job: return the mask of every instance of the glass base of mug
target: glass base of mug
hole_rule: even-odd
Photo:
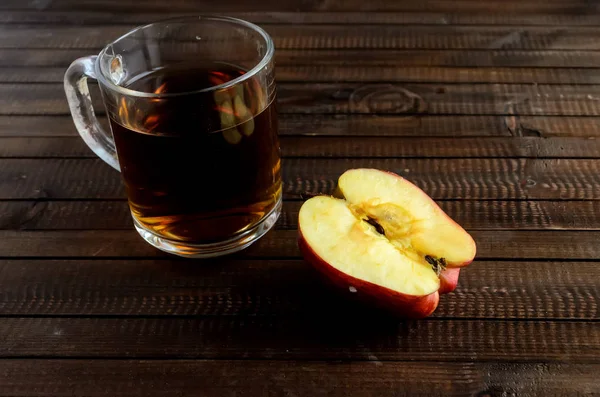
[[[134,227],[144,240],[153,246],[165,252],[176,255],[189,258],[207,258],[221,256],[233,253],[242,250],[246,248],[258,240],[272,228],[281,214],[282,204],[281,196],[276,205],[266,217],[250,229],[230,239],[218,243],[202,244],[196,244],[172,240],[159,236],[142,226],[134,217]]]

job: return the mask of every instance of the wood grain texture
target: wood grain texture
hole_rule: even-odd
[[[278,70],[284,66],[316,67],[329,66],[340,66],[341,59],[354,67],[386,68],[413,67],[421,67],[423,74],[428,74],[426,67],[455,67],[476,68],[489,67],[504,68],[515,67],[528,68],[597,68],[600,64],[600,53],[596,51],[576,50],[542,50],[538,51],[505,49],[480,51],[463,49],[459,50],[438,49],[434,50],[425,49],[415,50],[404,49],[400,50],[384,50],[370,49],[367,55],[363,49],[285,49],[277,48],[275,57]],[[0,67],[56,67],[66,69],[71,62],[80,57],[96,54],[102,49],[100,47],[93,49],[30,49],[0,49]],[[403,73],[391,69],[389,73]]]
[[[456,85],[412,84],[298,84],[282,83],[278,87],[280,109],[284,113],[327,113],[374,114],[456,114],[541,115],[586,115],[590,116],[600,114],[600,107],[597,100],[600,96],[599,86],[543,85],[460,84]],[[30,89],[35,90],[38,86],[32,85]]]
[[[546,85],[490,84],[401,84],[385,83],[363,84],[335,83],[311,84],[281,83],[278,87],[278,108],[281,113],[326,114],[444,115],[494,115],[517,116],[561,115],[570,116],[600,116],[600,85]],[[68,115],[69,111],[62,84],[33,84],[0,84],[0,115]],[[93,105],[98,113],[104,112],[98,87],[90,86]]]
[[[492,50],[506,49],[539,50],[598,50],[600,46],[598,42],[598,30],[594,27],[569,27],[509,26],[454,26],[354,25],[351,30],[342,25],[281,25],[272,24],[262,26],[273,37],[276,48],[285,49],[465,49]],[[48,48],[97,49],[118,38],[137,26],[133,25],[93,26],[72,26],[58,25],[52,26],[0,25],[0,48]]]
[[[281,147],[283,156],[288,158],[325,157],[364,158],[368,157],[403,158],[468,158],[472,157],[481,158],[491,157],[508,158],[595,158],[600,157],[600,142],[594,139],[578,138],[554,138],[540,139],[535,137],[467,138],[432,138],[354,137],[350,139],[341,139],[337,137],[281,137]]]
[[[385,361],[393,360],[446,361],[468,360],[519,361],[567,361],[573,363],[597,363],[600,352],[600,327],[594,322],[505,321],[457,320],[431,321],[403,321],[370,312],[350,309],[321,315],[278,317],[234,317],[216,316],[188,318],[6,318],[0,322],[0,333],[4,342],[0,348],[0,357],[19,357],[142,358],[246,359],[371,360]]]
[[[521,84],[600,84],[600,69],[594,68],[543,68],[505,67],[501,68],[491,67],[484,68],[466,67],[432,67],[424,68],[419,66],[409,67],[388,66],[384,65],[375,67],[368,65],[355,66],[339,65],[277,65],[277,82],[335,82],[342,81],[346,82],[377,83],[385,82],[404,83],[498,83]],[[60,67],[12,67],[0,68],[0,83],[62,83],[67,65]]]
[[[132,258],[162,258],[168,256],[148,245],[134,230],[78,230],[30,231],[0,230],[0,257],[5,258]],[[478,260],[491,259],[534,260],[542,259],[569,260],[600,260],[600,247],[597,243],[600,238],[598,231],[565,231],[474,230],[470,232],[477,243],[477,256]],[[301,258],[296,242],[297,232],[293,230],[274,230],[234,258]]]
[[[282,178],[284,185],[284,199],[300,199],[305,194],[332,193],[341,174],[349,168],[374,168],[387,170],[400,174],[416,184],[435,200],[454,199],[484,200],[527,199],[597,200],[600,196],[600,164],[595,160],[553,159],[478,159],[326,159],[310,158],[298,159],[290,158],[283,161]],[[0,167],[3,171],[0,181],[0,199],[121,199],[126,196],[118,173],[98,159],[0,159]]]
[[[547,68],[597,68],[600,55],[597,51],[577,50],[523,50],[505,49],[493,50],[441,49],[405,49],[397,50],[387,49],[383,50],[371,49],[366,53],[364,49],[278,49],[276,55],[277,65],[340,65],[340,59],[345,60],[348,64],[373,67],[412,67],[416,66],[427,67],[524,67]],[[42,49],[28,50],[30,55],[24,54],[24,50],[0,50],[0,54],[6,53],[23,60],[32,66],[36,66],[36,61],[44,66],[45,56],[48,52],[57,52],[57,57],[64,51],[82,51],[80,50],[46,50]],[[15,66],[9,58],[1,61],[8,66]],[[50,65],[55,65],[52,61],[48,61]]]
[[[372,66],[343,66],[323,65],[289,66],[285,65],[277,68],[277,79],[283,82],[329,82],[334,81],[357,82],[454,83],[488,83],[561,84],[600,84],[598,69],[590,68],[559,68],[491,67],[487,68],[471,67],[424,67]],[[19,73],[9,70],[5,76],[0,79],[12,80],[25,79]],[[49,82],[60,76],[60,69],[54,72],[50,71],[37,79],[45,78]],[[30,80],[35,82],[35,77]]]
[[[197,316],[201,315],[240,316],[315,317],[315,324],[333,313],[350,317],[351,312],[364,315],[367,310],[334,293],[322,283],[309,265],[300,260],[219,260],[212,263],[198,260],[177,260],[164,258],[159,260],[78,260],[3,260],[0,266],[0,316]],[[433,318],[493,319],[600,320],[600,273],[598,262],[527,262],[517,261],[477,261],[462,272],[458,289],[453,293],[442,298]],[[23,326],[14,326],[15,332],[20,333]]]
[[[438,201],[439,205],[450,217],[469,230],[600,230],[600,201]],[[132,221],[128,206],[125,200],[107,201],[71,201],[19,200],[17,201],[0,201],[0,229],[6,230],[132,230]],[[275,226],[277,229],[288,230],[297,228],[297,217],[302,201],[285,201],[280,218]]]
[[[551,138],[552,137],[576,137],[593,138],[600,137],[600,118],[596,117],[528,116],[437,116],[425,115],[405,116],[383,115],[327,115],[279,114],[279,135],[284,136],[386,136],[409,137],[466,137],[489,136],[503,137],[516,136]],[[0,137],[66,137],[77,136],[74,124],[70,116],[0,116]],[[107,121],[105,117],[99,116],[101,124],[106,125]]]
[[[59,360],[25,359],[0,361],[1,396],[25,395],[35,397],[54,395],[83,395],[95,397],[119,397],[142,396],[147,397],[198,396],[235,397],[298,395],[305,396],[346,396],[350,393],[356,397],[390,396],[401,397],[482,396],[499,397],[503,395],[544,396],[593,396],[598,386],[597,374],[600,369],[598,364],[525,363],[419,362],[334,362],[185,360]]]
[[[551,26],[597,26],[600,22],[600,17],[595,14],[577,14],[549,13],[508,15],[493,13],[470,13],[466,14],[429,11],[395,12],[381,12],[375,11],[369,12],[343,11],[333,12],[321,11],[299,12],[266,11],[256,12],[242,12],[236,11],[228,11],[226,15],[260,24],[367,24],[371,25],[384,24],[419,25],[532,25]],[[36,11],[6,11],[0,14],[0,24],[40,24],[85,25],[144,24],[163,19],[186,16],[196,16],[198,12],[184,12],[173,10],[165,12],[145,12],[141,9],[136,12],[118,13],[103,10],[89,11],[56,11],[46,10],[42,12]]]
[[[517,137],[481,138],[455,137],[451,138],[405,137],[370,137],[356,136],[351,139],[342,139],[338,137],[298,136],[300,137],[282,136],[280,140],[282,157],[287,158],[336,158],[340,157],[349,158],[596,158],[600,157],[600,140],[583,138],[561,138]],[[36,137],[20,138],[0,137],[0,158],[96,158],[94,154],[79,137]]]
[[[358,0],[338,1],[315,1],[293,0],[282,1],[268,0],[254,4],[248,4],[238,1],[229,1],[216,4],[208,0],[198,0],[191,2],[184,0],[173,0],[168,4],[158,0],[143,0],[134,5],[114,0],[89,0],[83,3],[76,0],[56,0],[50,1],[28,0],[4,0],[0,9],[7,10],[21,10],[25,9],[42,11],[49,10],[86,10],[95,11],[134,12],[142,9],[155,12],[190,11],[201,12],[212,7],[216,11],[238,11],[242,9],[249,11],[382,11],[426,11],[435,10],[439,12],[488,13],[513,15],[514,13],[525,14],[539,14],[543,13],[585,15],[595,11],[594,4],[584,0],[551,0],[541,3],[535,0],[490,0],[483,4],[477,1],[469,0],[459,0],[450,4],[442,0],[426,0],[417,2],[377,0],[367,3]]]

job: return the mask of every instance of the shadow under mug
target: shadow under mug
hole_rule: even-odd
[[[98,55],[76,59],[65,73],[64,86],[73,120],[80,135],[96,155],[121,173],[136,230],[150,244],[166,252],[187,257],[212,257],[238,251],[250,245],[271,229],[280,214],[282,196],[273,63],[274,47],[270,36],[256,25],[235,18],[212,16],[199,16],[167,20],[136,28],[108,45]],[[98,81],[112,134],[101,128],[93,110],[87,83],[89,77]]]

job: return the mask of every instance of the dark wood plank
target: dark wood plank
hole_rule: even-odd
[[[166,255],[148,245],[132,230],[88,230],[28,231],[0,230],[0,258],[73,258],[93,257],[98,258],[151,258],[166,257]],[[477,243],[477,256],[478,260],[491,259],[503,259],[526,260],[533,259],[600,260],[600,234],[596,231],[558,231],[488,230],[472,230],[472,234]],[[296,243],[297,232],[293,230],[275,230],[236,257],[243,258],[297,258],[301,256]]]
[[[100,51],[94,51],[86,49],[62,49],[58,50],[52,49],[26,50],[12,49],[0,49],[0,67],[32,67],[36,66],[49,67],[62,67],[66,69],[73,60],[82,57],[96,54]]]
[[[466,84],[452,85],[430,84],[395,84],[391,83],[369,84],[301,84],[283,83],[278,86],[278,104],[283,113],[289,113],[412,114],[457,114],[540,115],[600,115],[600,86],[592,85],[540,85]],[[0,86],[0,93],[4,87],[8,96],[14,98],[13,109],[18,112],[18,103],[20,96],[30,97],[37,94],[49,99],[58,93],[47,86],[30,85],[24,90],[19,85]],[[40,104],[58,112],[60,107],[50,101]]]
[[[298,66],[289,66],[285,65],[277,67],[277,80],[284,82],[305,82],[309,81],[322,82],[340,81],[347,82],[359,82],[452,83],[520,83],[529,84],[533,83],[542,84],[600,84],[598,69],[590,68],[534,68],[514,67],[510,68],[442,67],[415,67],[379,66],[375,68],[371,66],[308,65]],[[31,78],[21,75],[22,69],[17,72],[7,73],[6,80],[28,79],[30,81],[45,78],[49,81],[62,81],[62,75],[65,71],[58,70],[46,72],[45,75]]]
[[[285,49],[347,49],[352,48],[375,49],[477,49],[488,50],[511,49],[538,50],[600,50],[598,42],[599,34],[595,27],[569,27],[503,26],[453,26],[355,25],[350,29],[343,25],[282,25],[270,24],[263,27],[273,37],[276,48]],[[81,48],[98,49],[137,26],[129,25],[95,26],[68,26],[62,25],[48,26],[38,25],[34,27],[27,25],[0,25],[0,48]]]
[[[277,48],[276,61],[279,70],[284,66],[340,66],[340,59],[347,60],[353,66],[376,67],[380,68],[385,67],[466,67],[470,68],[493,67],[501,68],[512,67],[560,68],[597,68],[600,63],[600,52],[579,50],[543,51],[528,51],[508,49],[479,51],[475,50],[428,49],[414,50],[382,50],[370,49],[367,55],[362,49],[308,49],[298,50]],[[74,60],[80,57],[97,54],[102,47],[91,49],[0,49],[0,67],[55,67],[66,68]],[[395,73],[390,69],[390,73]],[[421,69],[426,73],[426,69]]]
[[[325,115],[279,114],[280,135],[337,136],[371,136],[452,137],[479,136],[527,136],[548,138],[553,137],[586,137],[591,138],[600,137],[600,118],[592,117],[536,116],[436,116],[426,115],[404,116],[374,115]],[[8,116],[0,117],[0,134],[16,136],[26,133],[37,134],[49,128],[48,136],[61,133],[53,128],[53,124],[62,123],[38,116],[43,122],[36,122],[36,118],[26,118]],[[24,124],[24,128],[19,127]]]
[[[597,374],[600,370],[599,364],[518,363],[422,362],[328,362],[267,361],[157,360],[26,360],[0,360],[0,396],[25,396],[74,395],[122,397],[139,396],[151,397],[194,396],[218,397],[279,396],[289,395],[322,397],[326,396],[387,397],[429,397],[482,396],[499,397],[503,395],[542,396],[592,396],[598,388]]]
[[[418,49],[386,50],[369,49],[367,54],[364,49],[276,49],[277,65],[340,65],[340,58],[353,65],[376,67],[390,66],[395,67],[410,67],[414,66],[441,67],[533,67],[543,68],[552,67],[558,68],[585,67],[596,68],[600,54],[596,51],[574,50],[526,50],[503,49],[499,50],[486,50]],[[6,53],[33,66],[50,64],[54,66],[56,61],[46,60],[46,53],[56,51],[58,57],[64,51],[74,52],[83,50],[47,50],[41,49],[31,50],[31,55],[23,54],[23,50],[0,50],[0,54]],[[10,58],[0,61],[0,65],[17,66]],[[67,65],[73,58],[68,58],[64,64]]]
[[[600,192],[600,181],[595,180],[599,174],[595,170],[598,162],[591,160],[487,159],[438,159],[434,161],[427,159],[343,159],[334,160],[313,159],[286,159],[283,171],[286,197],[292,197],[307,192],[332,192],[338,178],[346,169],[364,167],[390,170],[404,176],[415,183],[434,199],[469,199],[474,197],[496,199],[510,198],[529,199],[595,199]],[[443,183],[435,178],[438,172],[444,176]],[[304,178],[304,175],[319,176],[316,178]],[[4,160],[8,162],[18,160]]]
[[[529,85],[507,84],[403,84],[385,83],[363,84],[336,83],[310,84],[282,83],[278,85],[278,108],[281,113],[293,113],[312,114],[316,113],[410,115],[426,114],[437,115],[505,115],[536,116],[545,115],[600,116],[600,85]],[[62,84],[33,84],[0,84],[0,115],[67,115],[69,111]],[[104,112],[98,88],[91,86],[93,105],[98,113]]]
[[[547,117],[525,116],[517,116],[519,117],[505,119],[506,125],[513,135],[522,136],[536,136],[541,137],[564,136],[572,136],[595,137],[600,135],[600,119],[588,117]]]
[[[439,206],[452,218],[468,230],[600,230],[600,201],[438,201]],[[132,230],[132,222],[127,201],[51,201],[42,200],[20,201],[0,201],[0,230]],[[295,229],[301,201],[285,201],[280,219],[275,227],[283,230]]]
[[[0,229],[11,230],[110,230],[123,229],[130,230],[133,226],[129,207],[126,201],[117,201],[0,201]],[[280,224],[290,217],[283,216]],[[291,211],[290,206],[286,206],[286,211]],[[294,207],[296,215],[298,209]]]
[[[594,4],[584,0],[552,0],[541,2],[534,0],[490,0],[483,4],[477,1],[467,0],[454,1],[450,4],[442,0],[425,0],[420,2],[375,0],[367,3],[357,0],[331,1],[324,2],[320,1],[308,2],[301,0],[292,0],[284,1],[268,0],[254,4],[248,4],[238,1],[229,1],[216,4],[209,0],[198,0],[191,2],[184,0],[173,0],[168,4],[155,0],[143,0],[135,4],[124,3],[117,0],[89,0],[82,2],[75,0],[55,0],[51,1],[29,0],[4,0],[1,4],[1,9],[8,10],[78,10],[124,12],[136,12],[142,9],[148,12],[162,12],[185,11],[204,12],[211,8],[213,12],[234,11],[389,11],[427,11],[434,10],[438,12],[493,13],[512,15],[516,13],[537,14],[543,13],[584,15],[595,11]]]
[[[99,160],[85,159],[87,160],[44,160],[54,164],[44,164],[39,163],[30,165],[31,168],[27,172],[28,162],[37,160],[0,160],[0,163],[5,162],[4,166],[0,165],[2,172],[0,182],[0,191],[7,189],[5,194],[11,196],[3,198],[26,198],[22,195],[31,195],[36,198],[57,198],[58,186],[70,187],[61,195],[66,199],[88,197],[100,198],[99,193],[105,191],[107,192],[106,198],[124,198],[124,190],[121,184],[119,173],[111,168],[100,166]],[[76,164],[64,164],[71,161],[81,162],[81,176],[69,175],[63,167]],[[51,180],[46,179],[53,173],[57,179]],[[8,194],[8,190],[17,189],[12,194]],[[45,175],[44,167],[50,173]]]
[[[501,116],[439,116],[421,115],[415,116],[371,115],[321,115],[279,114],[279,135],[284,136],[387,136],[410,137],[461,137],[492,136],[505,137],[509,136],[558,137],[600,137],[600,118],[594,117],[530,116],[514,116],[509,118]],[[63,137],[77,136],[73,121],[69,115],[61,116],[0,116],[0,137]],[[104,125],[108,124],[105,117],[101,116],[99,121]]]
[[[308,264],[298,260],[238,260],[224,259],[210,263],[190,260],[169,260],[165,258],[158,260],[3,260],[0,264],[0,316],[177,316],[219,315],[230,316],[324,316],[361,309],[337,296],[319,280]],[[497,319],[600,320],[599,262],[526,262],[517,261],[477,261],[461,272],[459,285],[455,292],[442,298],[433,318]]]
[[[0,323],[0,334],[4,343],[0,346],[0,357],[21,357],[142,358],[247,359],[303,359],[316,360],[357,359],[439,361],[478,360],[508,361],[566,361],[572,363],[597,362],[600,354],[600,328],[596,322],[487,321],[483,320],[403,321],[364,311],[342,308],[337,312],[300,316],[276,317],[253,317],[217,316],[186,318],[4,318]]]
[[[407,83],[494,83],[527,84],[533,83],[542,84],[600,84],[600,69],[594,68],[525,68],[521,67],[501,68],[491,67],[487,68],[447,67],[412,67],[382,66],[374,67],[369,65],[351,66],[329,65],[277,65],[277,78],[279,82],[337,82],[335,81],[374,83],[384,82]],[[0,68],[0,83],[62,83],[66,67],[14,67]]]
[[[594,29],[582,27],[566,29],[545,27],[460,27],[454,26],[450,29],[443,27],[413,26],[409,27],[393,25],[379,26],[356,25],[351,31],[336,25],[265,25],[266,30],[274,37],[276,47],[283,49],[354,48],[397,49],[416,49],[420,48],[441,49],[501,49],[505,48],[539,50],[598,50]],[[7,48],[100,48],[112,39],[116,39],[134,27],[134,25],[102,26],[79,27],[75,26],[33,27],[13,25],[1,25],[0,48]]]
[[[80,137],[76,136],[74,137],[30,137],[24,138],[0,137],[0,157],[6,158],[33,157],[39,157],[78,158],[93,158],[94,154],[86,145]]]
[[[584,138],[551,138],[527,137],[475,138],[461,137],[445,138],[367,137],[357,136],[350,139],[341,139],[337,137],[299,137],[283,136],[279,139],[283,158],[297,158],[316,157],[335,158],[339,157],[352,158],[596,158],[600,157],[600,140]],[[96,158],[94,154],[79,137],[36,137],[20,138],[0,137],[0,158]]]
[[[46,115],[69,114],[69,109],[62,84],[28,84],[0,84],[0,114],[11,115]],[[104,114],[103,106],[99,89],[96,84],[90,85],[90,89],[93,105],[96,111],[100,114]]]
[[[0,137],[67,137],[78,136],[74,123],[70,116],[0,116]],[[103,125],[107,124],[106,117],[102,116],[99,118]]]
[[[575,27],[567,29],[560,27],[472,27],[453,26],[448,28],[443,27],[409,26],[391,25],[381,26],[355,25],[351,30],[343,26],[327,25],[284,26],[268,25],[264,27],[274,38],[277,48],[296,48],[300,49],[317,48],[344,48],[413,49],[418,48],[441,49],[480,49],[489,50],[509,48],[514,49],[541,50],[588,50],[599,49],[595,28]],[[62,45],[72,39],[66,38],[62,41],[49,40],[51,47],[58,41]],[[26,46],[32,42],[26,39],[21,41],[15,37],[15,41]],[[0,39],[0,46],[12,48],[14,44],[6,44]],[[91,40],[72,47],[76,48],[82,45],[91,45]],[[44,47],[43,43],[35,43],[34,47]],[[113,31],[106,31],[108,38]]]
[[[229,11],[226,15],[261,24],[367,24],[371,25],[382,24],[425,25],[522,25],[561,26],[597,26],[600,22],[600,16],[593,14],[536,13],[509,15],[492,13],[462,14],[437,12],[433,11],[393,12],[361,12],[345,11],[329,12],[323,11],[301,12],[289,12],[273,11],[249,12]],[[42,12],[36,11],[6,11],[0,14],[0,23],[7,24],[40,24],[85,25],[144,24],[163,19],[186,16],[196,16],[198,12],[184,12],[171,10],[164,12],[144,12],[142,8],[136,12],[116,13],[99,9],[95,11],[56,11],[46,10]]]
[[[596,158],[600,156],[600,141],[592,140],[585,138],[554,138],[540,139],[535,137],[467,138],[433,138],[353,137],[349,139],[341,139],[337,137],[281,137],[281,147],[283,156],[290,158],[315,157],[335,157],[358,158],[366,157],[407,158],[417,157],[438,158],[466,158],[475,157],[479,158],[490,157],[513,158]],[[20,147],[28,147],[33,145],[20,145]],[[1,146],[4,140],[0,140]]]
[[[332,193],[339,177],[348,168],[374,168],[388,170],[404,176],[419,186],[435,200],[454,199],[485,200],[525,199],[533,200],[556,199],[580,199],[595,200],[600,198],[600,163],[594,160],[552,159],[427,159],[284,159],[282,174],[284,185],[284,198],[297,199],[308,193]],[[0,159],[0,167],[3,171],[0,181],[0,199],[121,199],[125,197],[119,173],[98,159]]]

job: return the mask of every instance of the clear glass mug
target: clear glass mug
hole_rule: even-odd
[[[270,36],[256,25],[234,18],[211,16],[200,16],[167,20],[137,28],[109,44],[97,55],[75,60],[65,73],[64,85],[74,123],[83,140],[101,159],[120,172],[125,186],[135,228],[148,243],[164,251],[186,257],[210,257],[238,251],[252,244],[273,226],[281,212],[280,154],[275,106],[274,47]],[[112,133],[105,131],[99,124],[92,107],[87,82],[88,77],[98,80]]]

